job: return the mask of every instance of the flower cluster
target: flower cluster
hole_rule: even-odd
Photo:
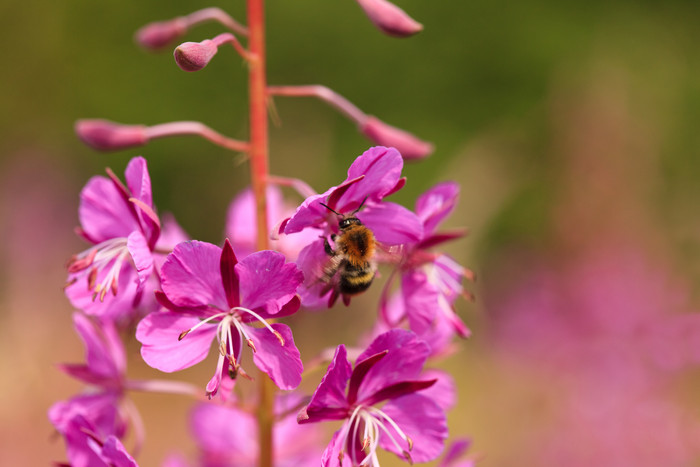
[[[129,391],[180,393],[199,400],[189,423],[200,454],[196,462],[205,465],[270,465],[379,466],[379,447],[409,462],[426,462],[439,458],[447,438],[446,412],[455,404],[456,388],[448,374],[425,368],[428,359],[444,354],[455,338],[470,334],[454,309],[458,296],[470,297],[462,282],[474,276],[454,260],[432,248],[464,235],[464,231],[437,231],[438,224],[455,208],[459,189],[455,182],[441,183],[418,198],[414,211],[386,199],[406,185],[402,172],[404,161],[428,156],[433,145],[366,114],[326,87],[252,87],[266,92],[251,94],[251,127],[258,128],[265,123],[267,99],[274,95],[321,97],[356,122],[363,135],[384,145],[367,149],[348,167],[346,180],[318,195],[302,180],[268,175],[264,148],[251,128],[251,141],[235,141],[198,122],[173,122],[151,126],[118,124],[104,120],[83,120],[75,126],[80,138],[95,149],[110,150],[143,145],[156,138],[187,134],[201,136],[216,144],[250,155],[251,187],[243,190],[228,207],[225,237],[214,243],[190,239],[170,214],[160,217],[154,204],[146,159],[136,156],[127,164],[124,183],[108,168],[108,177],[92,177],[81,193],[78,232],[91,246],[70,258],[65,293],[75,309],[74,325],[86,348],[86,364],[61,364],[62,371],[90,386],[86,393],[56,404],[49,411],[50,420],[65,439],[71,465],[134,465],[144,439],[144,426]],[[219,9],[206,9],[181,18],[149,24],[137,33],[137,41],[147,48],[162,48],[200,22],[215,20],[232,30],[201,42],[187,42],[174,49],[175,62],[186,72],[204,69],[222,44],[231,44],[249,64],[251,83],[261,78],[256,67],[265,59],[252,31],[262,28],[258,1],[249,0],[249,26],[242,26]],[[290,325],[279,321],[301,311],[331,309],[340,297],[349,306],[351,298],[383,280],[381,267],[388,271],[373,328],[353,346],[338,345],[332,358],[326,354],[302,360]],[[134,336],[141,345],[141,357],[150,367],[170,374],[204,362],[213,345],[218,358],[211,379],[194,384],[172,380],[135,380],[128,377],[123,337]],[[383,32],[400,38],[415,34],[423,27],[386,0],[357,0],[372,21]],[[312,396],[299,390],[305,367],[318,368],[329,361],[328,370]],[[322,434],[312,422],[343,420],[324,451]],[[294,187],[305,199],[298,204],[284,199],[280,186]],[[259,397],[244,398],[235,386],[259,384]],[[166,465],[188,465],[190,460],[173,453]],[[463,450],[460,446],[442,460],[450,466]],[[134,433],[128,452],[122,442],[129,431]],[[250,33],[247,49],[233,33],[245,38]]]

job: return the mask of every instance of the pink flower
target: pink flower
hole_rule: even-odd
[[[460,237],[465,232],[451,232],[441,233],[435,232],[441,221],[454,210],[459,192],[459,185],[453,182],[444,182],[430,189],[418,198],[415,211],[423,226],[423,233],[420,239],[404,246],[398,259],[397,270],[386,284],[380,309],[383,324],[379,324],[381,329],[395,327],[403,320],[408,321],[409,327],[431,345],[433,353],[443,352],[450,344],[455,334],[465,337],[469,336],[470,332],[455,312],[454,303],[458,297],[465,294],[461,280],[466,277],[472,277],[471,272],[458,264],[447,255],[432,253],[429,249],[444,242]],[[390,298],[386,298],[396,276],[400,287]]]
[[[335,433],[322,458],[322,466],[379,465],[376,451],[379,446],[396,454],[407,461],[426,462],[435,459],[442,451],[447,432],[445,415],[442,407],[428,397],[417,392],[435,385],[436,380],[419,380],[422,369],[430,351],[428,345],[411,332],[397,329],[378,336],[358,358],[354,370],[348,360],[345,346],[339,346],[325,376],[316,390],[309,404],[298,415],[299,424],[330,420],[344,420],[342,427]]]
[[[350,167],[345,181],[321,194],[308,197],[290,218],[281,224],[280,232],[291,234],[311,228],[318,229],[325,238],[339,232],[339,217],[328,208],[342,215],[348,215],[360,208],[354,215],[372,231],[377,241],[385,245],[396,245],[418,241],[422,235],[422,228],[419,218],[409,210],[397,204],[382,200],[402,188],[406,181],[401,176],[403,160],[399,152],[393,148],[373,147],[357,158]],[[324,248],[324,238],[318,238],[303,249],[299,255],[298,263],[305,275],[305,283],[300,293],[305,306],[318,307],[334,302],[338,295],[338,291],[329,289],[320,279],[324,274],[324,266],[329,260]]]
[[[419,32],[423,29],[422,25],[414,20],[401,9],[392,3],[385,0],[357,0],[359,4],[376,27],[386,34],[397,37],[407,37],[415,34]]]
[[[157,280],[154,271],[157,256],[155,250],[169,247],[167,243],[159,240],[161,235],[161,225],[153,204],[150,180],[145,159],[137,157],[130,161],[125,171],[126,186],[108,169],[109,178],[98,176],[92,178],[82,191],[79,212],[81,227],[77,232],[94,246],[72,257],[68,266],[69,275],[65,293],[74,307],[89,314],[119,319],[130,317],[142,302],[144,294],[151,303]],[[172,235],[179,236],[181,231],[174,221],[170,221],[173,233],[165,237],[172,241]]]
[[[255,199],[251,189],[247,188],[232,201],[228,209],[226,224],[226,235],[230,240],[238,257],[243,258],[256,251],[257,233]],[[301,250],[311,242],[316,241],[322,231],[312,228],[308,228],[300,232],[282,236],[270,240],[271,248],[284,254],[289,261],[296,261]],[[281,190],[272,184],[267,187],[267,209],[268,225],[276,225],[283,219],[287,218],[294,213],[294,207],[285,201]]]
[[[207,385],[207,394],[215,395],[225,375],[246,374],[241,367],[243,342],[252,348],[255,365],[284,390],[296,388],[301,381],[302,363],[289,327],[280,323],[268,324],[267,319],[284,317],[295,313],[301,304],[296,291],[304,276],[293,263],[285,263],[284,255],[276,252],[265,251],[254,253],[238,262],[228,239],[222,249],[209,243],[194,241],[178,244],[162,266],[162,293],[158,293],[159,301],[169,310],[150,314],[138,324],[136,337],[143,345],[141,351],[142,357],[151,366],[165,372],[179,371],[203,360],[209,352],[212,339],[217,338],[220,354],[215,375]],[[250,323],[261,323],[263,327],[253,327]]]
[[[256,467],[259,463],[258,424],[254,414],[236,407],[210,403],[200,403],[195,409],[190,420],[191,431],[200,451],[200,460],[199,465],[212,467],[226,465],[241,467]],[[291,467],[312,465],[316,464],[321,456],[321,434],[317,426],[301,426],[297,424],[294,409],[299,407],[302,397],[292,394],[287,394],[276,397],[275,412],[279,418],[273,428],[274,465],[278,467]]]

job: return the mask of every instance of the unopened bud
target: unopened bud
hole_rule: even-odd
[[[78,120],[75,125],[75,131],[78,137],[86,144],[98,150],[109,151],[144,145],[148,140],[145,132],[146,127],[142,125],[124,125],[106,120],[95,119],[93,120]]]
[[[415,34],[419,32],[423,29],[422,25],[414,20],[400,8],[393,4],[385,0],[357,0],[361,7],[375,26],[388,35],[396,37],[407,37]]]
[[[404,159],[421,159],[426,157],[432,153],[434,149],[434,144],[421,140],[410,133],[385,123],[373,116],[369,116],[359,130],[366,136],[366,137],[379,145],[396,148],[401,154]]]
[[[138,30],[135,35],[136,42],[145,48],[154,50],[163,48],[170,44],[185,34],[187,30],[186,21],[182,18],[176,18],[172,20],[149,23]]]
[[[216,44],[211,40],[208,39],[201,42],[186,42],[177,47],[174,52],[174,57],[176,62],[181,69],[188,72],[198,71],[204,68],[218,51]]]

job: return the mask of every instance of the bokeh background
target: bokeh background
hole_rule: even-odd
[[[477,273],[476,302],[457,301],[457,311],[473,330],[473,337],[459,344],[457,353],[436,365],[453,372],[459,387],[459,404],[450,414],[451,435],[473,438],[472,454],[485,466],[677,466],[700,465],[700,407],[698,402],[700,351],[700,214],[696,208],[700,193],[700,51],[700,3],[680,0],[563,2],[554,0],[437,2],[402,0],[397,3],[426,27],[420,35],[399,41],[375,30],[354,1],[268,1],[269,84],[325,84],[366,111],[437,144],[432,157],[405,167],[408,184],[394,199],[410,207],[420,193],[440,180],[457,180],[463,186],[459,206],[446,225],[470,227],[471,235],[447,247],[453,256]],[[4,2],[0,9],[3,63],[0,86],[0,464],[41,465],[65,459],[63,443],[45,417],[48,406],[83,389],[53,367],[58,362],[82,362],[84,349],[72,330],[70,306],[62,293],[66,258],[85,247],[71,231],[77,224],[78,193],[88,178],[108,166],[120,174],[131,156],[147,157],[159,212],[173,212],[192,238],[220,243],[227,204],[248,182],[246,164],[235,155],[195,138],[162,139],[142,148],[103,155],[80,144],[71,128],[77,118],[106,118],[120,122],[152,124],[175,120],[199,120],[230,136],[243,138],[247,128],[245,67],[231,49],[223,49],[204,72],[189,74],[177,69],[170,53],[152,54],[135,47],[131,36],[141,25],[213,5],[207,2],[69,1]],[[316,99],[275,99],[281,124],[271,128],[271,172],[304,179],[320,192],[344,179],[347,165],[370,145],[350,122]],[[342,342],[352,343],[372,323],[379,286],[349,308],[297,317],[295,339],[306,356]],[[149,434],[141,465],[157,465],[174,449],[193,455],[185,420],[191,402],[178,397],[135,394]],[[130,371],[136,378],[159,377],[139,360],[137,341],[130,340]],[[211,366],[206,364],[173,377],[206,382]],[[222,30],[209,24],[189,33],[185,40],[202,40]],[[244,1],[217,4],[237,18],[245,18]],[[318,380],[304,382],[312,390]]]

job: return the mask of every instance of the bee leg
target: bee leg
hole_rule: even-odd
[[[324,239],[324,249],[327,255],[330,256],[334,256],[335,254],[330,245],[327,238],[325,236]],[[334,235],[333,235],[332,238],[336,236]]]

